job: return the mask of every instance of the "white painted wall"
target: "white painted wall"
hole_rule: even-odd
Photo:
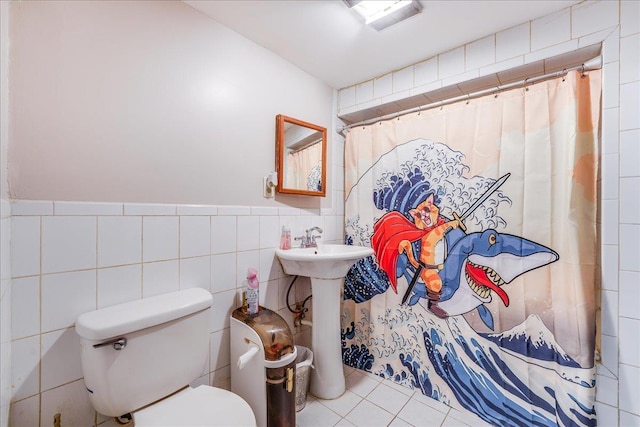
[[[9,3],[0,1],[0,426],[4,427],[8,426],[8,421],[11,398],[11,291],[10,250],[10,228],[11,224],[10,207],[8,197],[7,174],[8,118],[8,95],[9,11]]]
[[[280,113],[327,127],[332,143],[334,89],[281,58],[178,1],[93,2],[11,2],[11,64],[10,73],[11,129],[9,179],[12,199],[214,204],[264,206],[331,207],[332,194],[324,198],[280,196],[274,201],[262,198],[262,177],[275,169],[275,116]],[[328,157],[331,166],[332,151],[330,146]],[[328,175],[330,189],[333,174]]]
[[[9,50],[9,2],[0,2],[0,197],[3,199],[8,199],[7,169],[7,152],[9,133],[8,82]]]
[[[525,23],[441,54],[425,61],[340,90],[338,114],[349,114],[392,102],[402,105],[402,99],[442,88],[453,87],[454,96],[460,94],[456,84],[528,64],[602,42],[603,74],[601,164],[600,196],[601,200],[601,255],[600,324],[602,363],[597,366],[597,402],[598,424],[604,426],[640,426],[640,341],[637,336],[640,325],[640,200],[637,193],[640,186],[640,2],[633,0],[602,0],[584,2],[556,13]]]

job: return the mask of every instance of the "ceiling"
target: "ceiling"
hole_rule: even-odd
[[[541,17],[580,2],[579,0],[540,0],[536,1],[518,0],[422,0],[422,13],[381,31],[367,27],[360,16],[340,0],[182,0],[187,4],[292,63],[337,89],[353,85],[421,61],[473,41],[533,19]]]

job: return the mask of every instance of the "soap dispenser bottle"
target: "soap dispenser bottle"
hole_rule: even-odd
[[[282,229],[281,237],[280,242],[280,249],[286,250],[291,249],[291,234],[290,230],[287,226],[283,226]]]

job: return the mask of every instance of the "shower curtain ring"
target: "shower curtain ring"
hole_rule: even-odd
[[[581,78],[585,78],[586,76],[586,71],[585,66],[586,65],[582,64],[580,70],[581,68]]]
[[[566,81],[566,77],[568,73],[566,68],[564,68],[562,72],[562,82],[565,82]]]
[[[470,101],[470,94],[467,94],[466,103],[466,105],[469,105]]]
[[[498,98],[498,95],[499,87],[496,87],[494,93],[494,98]]]
[[[529,91],[529,89],[527,85],[527,82],[529,78],[528,77],[524,79],[523,86],[525,89],[525,91]]]

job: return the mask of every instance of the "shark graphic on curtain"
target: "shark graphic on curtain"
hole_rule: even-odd
[[[487,423],[498,426],[595,426],[596,267],[598,258],[596,230],[600,71],[583,75],[574,71],[563,77],[501,93],[351,129],[347,135],[345,147],[345,243],[373,247],[374,255],[356,263],[346,276],[341,321],[343,363],[383,377],[463,411],[469,411]]]

